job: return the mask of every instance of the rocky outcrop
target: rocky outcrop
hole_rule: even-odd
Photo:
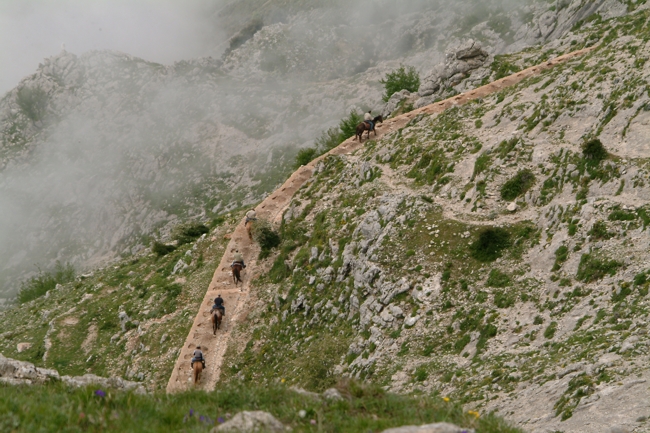
[[[416,108],[428,105],[438,99],[441,99],[455,92],[453,88],[459,84],[468,77],[470,73],[476,74],[479,69],[488,63],[489,53],[482,46],[480,42],[470,39],[447,54],[445,63],[439,65],[432,70],[424,79],[417,93],[420,98],[415,103]],[[487,70],[484,70],[477,73],[487,75]]]
[[[383,431],[382,433],[474,433],[474,429],[468,429],[459,427],[452,424],[446,423],[433,423],[435,424],[430,424],[418,426],[406,426],[395,428],[391,428]]]
[[[270,413],[262,411],[243,411],[233,416],[233,418],[211,430],[212,433],[223,432],[245,433],[260,432],[282,432],[286,431],[285,426],[272,415]]]
[[[128,381],[118,377],[105,378],[91,374],[86,374],[82,376],[60,376],[57,370],[36,367],[31,363],[7,358],[0,354],[0,382],[15,385],[25,385],[42,384],[52,381],[61,381],[71,386],[78,387],[93,385],[102,387],[128,391],[133,391],[137,393],[145,393],[145,389],[140,383]]]

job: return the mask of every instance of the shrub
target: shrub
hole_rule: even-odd
[[[481,231],[477,240],[470,245],[471,256],[477,260],[483,262],[490,262],[495,260],[501,256],[503,250],[510,246],[510,235],[505,229],[496,227],[494,228],[486,228]]]
[[[279,246],[281,242],[281,236],[273,229],[272,225],[268,220],[258,219],[253,226],[252,231],[253,239],[259,244],[261,249],[260,254],[261,259],[270,256],[271,250]]]
[[[209,228],[203,224],[197,223],[189,223],[175,227],[173,233],[173,238],[178,241],[178,245],[182,245],[193,241],[199,237],[204,234],[209,233]]]
[[[554,265],[552,269],[552,271],[556,271],[560,269],[561,265],[567,260],[569,251],[567,246],[563,245],[562,244],[555,252],[555,257],[556,257]]]
[[[512,307],[515,303],[515,297],[511,294],[503,291],[499,291],[495,293],[494,301],[495,305],[499,308],[507,308]]]
[[[17,91],[17,104],[28,118],[35,122],[43,119],[46,113],[48,100],[48,96],[46,92],[40,88],[35,88],[23,87]]]
[[[535,181],[535,177],[532,171],[528,169],[525,169],[520,171],[511,179],[504,184],[501,189],[501,196],[504,200],[511,201],[527,192],[533,185]]]
[[[295,168],[299,168],[301,166],[306,165],[313,160],[318,156],[317,149],[312,147],[307,147],[309,148],[304,148],[299,150],[296,156],[294,166]]]
[[[380,80],[380,83],[384,84],[385,89],[385,93],[383,97],[383,101],[387,102],[393,94],[405,89],[410,92],[414,92],[418,90],[420,85],[420,77],[413,65],[406,68],[402,64],[398,69],[387,74],[384,79]]]
[[[633,213],[623,210],[615,210],[610,213],[610,214],[608,218],[610,221],[631,221],[636,219],[637,215]]]
[[[593,139],[588,141],[587,141],[582,145],[583,157],[592,163],[597,164],[608,157],[608,152],[599,139]]]
[[[341,119],[339,126],[330,128],[322,133],[315,141],[313,147],[304,148],[299,150],[294,163],[294,168],[298,168],[302,165],[306,165],[314,159],[328,152],[350,137],[356,135],[356,126],[364,120],[361,115],[352,110],[346,118]]]
[[[492,269],[489,275],[486,283],[488,287],[502,288],[510,285],[510,277],[506,274],[497,269]]]
[[[647,276],[644,272],[637,274],[634,278],[634,284],[635,286],[639,286],[645,284],[647,281]]]
[[[557,329],[557,322],[553,321],[552,321],[545,330],[544,333],[544,337],[547,339],[552,339],[554,336]]]
[[[172,245],[163,244],[163,243],[155,241],[152,246],[152,252],[156,254],[157,256],[161,257],[166,255],[176,250],[176,247]]]
[[[57,261],[53,271],[49,272],[39,272],[38,276],[30,278],[27,282],[23,283],[18,294],[18,299],[19,303],[24,303],[40,297],[44,295],[50,290],[54,290],[57,284],[64,284],[73,280],[75,276],[75,272],[74,267],[70,264],[63,265],[60,261]]]
[[[590,282],[598,280],[607,275],[613,276],[623,264],[617,261],[599,258],[591,254],[583,254],[580,261],[576,277],[579,281]]]
[[[612,233],[608,232],[606,223],[602,219],[593,224],[591,229],[588,233],[592,240],[604,240],[608,239],[612,237]]]

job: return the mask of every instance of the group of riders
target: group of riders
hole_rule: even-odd
[[[217,294],[209,314],[214,314],[217,310],[221,311],[222,316],[225,316],[225,307],[224,300],[220,294]],[[192,369],[195,362],[201,362],[204,369],[205,367],[205,359],[201,350],[201,346],[197,346],[193,354],[191,361],[191,367]],[[243,256],[239,250],[236,250],[233,257],[233,261],[230,266],[232,267],[238,263],[242,268],[246,268]],[[245,222],[245,226],[256,220],[256,214],[253,208],[246,213]]]
[[[224,301],[220,294],[214,300],[210,313],[214,314],[217,310],[221,311],[222,316],[225,316],[225,308]],[[381,115],[377,118],[373,118],[371,109],[368,112],[364,113],[364,122],[367,126],[368,131],[375,131],[375,119],[379,119],[381,123]],[[192,369],[195,362],[201,362],[204,369],[205,367],[205,359],[200,346],[197,346],[193,354],[190,366],[191,364]],[[240,265],[242,269],[246,267],[243,256],[237,249],[234,254],[233,261],[230,266],[232,267],[238,264]],[[250,229],[249,224],[256,220],[256,213],[254,209],[250,209],[246,214],[245,219],[245,226],[249,231],[250,236]]]

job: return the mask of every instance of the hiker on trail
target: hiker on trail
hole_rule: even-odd
[[[193,368],[194,361],[195,362],[199,362],[200,360],[202,364],[204,369],[205,369],[205,360],[200,346],[197,346],[193,354],[193,357],[191,361],[191,368]]]
[[[234,255],[234,259],[232,265],[231,263],[231,267],[237,263],[241,264],[242,268],[244,268],[246,267],[242,254],[237,250],[236,250]]]
[[[218,294],[217,298],[214,299],[214,305],[212,306],[211,313],[215,310],[219,309],[222,311],[222,315],[226,316],[225,315],[225,308],[224,301],[220,294]]]
[[[374,129],[373,117],[371,113],[371,110],[368,111],[368,112],[364,114],[364,122],[366,122],[369,126],[370,127],[369,131],[373,131]]]
[[[245,218],[245,227],[249,222],[253,221],[255,221],[257,220],[256,215],[256,213],[254,209],[251,209],[246,213]]]

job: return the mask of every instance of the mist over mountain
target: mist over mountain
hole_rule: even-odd
[[[89,45],[80,44],[77,55],[65,50],[41,63],[35,73],[23,79],[0,100],[0,262],[0,284],[5,294],[13,293],[24,276],[52,266],[56,260],[73,263],[80,271],[149,246],[152,239],[164,237],[177,222],[190,219],[205,221],[234,208],[258,201],[289,174],[296,149],[310,144],[322,132],[352,110],[382,109],[380,78],[402,63],[415,66],[423,76],[444,60],[446,51],[470,38],[479,40],[491,55],[518,49],[560,36],[581,20],[598,11],[605,17],[625,13],[625,5],[613,0],[594,2],[560,1],[549,7],[548,1],[461,1],[449,6],[447,2],[329,1],[309,2],[287,1],[254,2],[242,1],[191,4],[177,26],[187,29],[202,10],[187,52],[172,44],[174,54],[203,52],[206,56],[165,65],[116,51],[98,50],[84,52]],[[176,10],[166,3],[159,10]],[[96,7],[111,12],[107,3]],[[103,40],[95,45],[109,48]],[[151,48],[159,41],[148,41]]]

